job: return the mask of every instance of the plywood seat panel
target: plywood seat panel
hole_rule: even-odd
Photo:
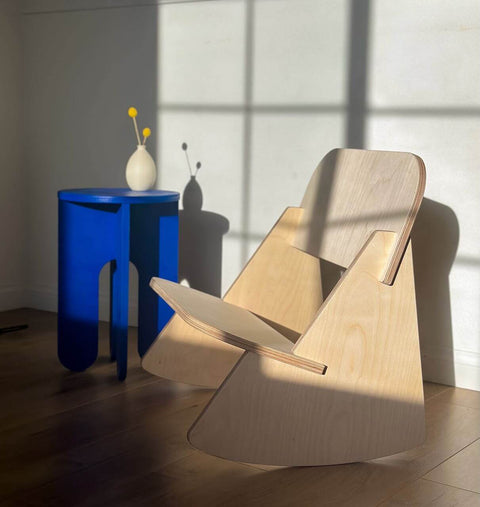
[[[215,297],[170,281],[159,278],[152,278],[150,285],[187,323],[217,339],[246,350],[253,351],[308,370],[323,374],[326,368],[324,364],[296,356],[292,352],[293,345],[291,341],[249,311]]]

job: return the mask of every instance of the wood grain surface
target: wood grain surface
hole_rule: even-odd
[[[150,285],[175,311],[184,320],[190,325],[215,338],[245,350],[252,351],[307,370],[321,374],[325,374],[326,366],[322,363],[313,361],[305,357],[295,356],[292,352],[293,343],[269,325],[249,311],[215,297],[170,281],[153,277]]]
[[[372,233],[377,230],[396,231],[395,247],[382,275],[382,281],[391,284],[396,272],[410,234],[411,229],[422,200],[426,178],[423,161],[418,157],[410,153],[345,149],[336,149],[328,153],[322,160],[316,169],[309,183],[301,204],[305,211],[294,242],[295,246],[313,255],[345,267],[350,265]]]
[[[311,325],[293,348],[295,354],[317,361],[321,359],[328,367],[326,374],[321,376],[248,351],[237,364],[189,432],[189,441],[196,447],[214,455],[243,462],[290,466],[332,464],[366,460],[395,453],[420,444],[424,437],[424,409],[411,250],[408,246],[394,284],[390,286],[378,280],[395,242],[395,234],[390,232],[376,232],[323,305]]]
[[[252,312],[293,342],[303,333],[322,303],[322,285],[319,259],[292,247],[292,242],[303,212],[302,208],[287,208],[225,295],[223,300]],[[174,315],[143,358],[142,365],[146,370],[158,376],[195,385],[210,387],[218,387],[236,363],[244,350],[218,340],[185,322],[179,315]]]
[[[421,446],[393,456],[362,463],[338,466],[267,469],[219,459],[195,450],[186,441],[185,432],[213,394],[211,390],[199,389],[157,378],[142,370],[136,350],[136,329],[129,329],[129,370],[126,382],[117,382],[114,363],[109,362],[108,324],[100,322],[99,358],[88,371],[80,373],[67,372],[56,358],[56,314],[26,309],[0,313],[0,326],[29,323],[27,330],[3,336],[0,340],[0,397],[2,404],[0,415],[0,507],[39,507],[43,506],[95,507],[114,506],[217,507],[313,506],[362,507],[405,505],[444,507],[454,505],[473,507],[480,504],[480,494],[420,479],[432,470],[476,441],[480,438],[480,393],[425,382],[426,414],[426,441]]]

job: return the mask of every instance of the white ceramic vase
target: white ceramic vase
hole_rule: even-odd
[[[153,159],[146,149],[146,145],[138,145],[136,151],[132,154],[127,163],[126,170],[126,177],[127,183],[131,190],[142,191],[153,188],[156,180],[156,167]]]

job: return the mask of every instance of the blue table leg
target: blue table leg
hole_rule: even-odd
[[[83,371],[95,361],[98,351],[98,278],[102,266],[114,257],[116,213],[120,205],[82,204],[59,200],[59,225],[58,336],[58,356],[63,365],[72,371]]]
[[[116,354],[114,337],[113,326],[113,275],[116,269],[116,260],[111,260],[109,268],[110,269],[109,276],[109,334],[110,356],[111,361],[116,361]]]
[[[139,280],[138,349],[139,355],[143,356],[159,332],[173,315],[173,310],[149,287],[150,277],[157,276],[174,281],[178,281],[178,202],[170,202],[172,203],[132,205],[131,216],[131,259],[137,268]]]
[[[116,261],[110,265],[113,270],[111,272],[111,321],[110,327],[111,331],[110,341],[111,347],[114,351],[113,355],[116,359],[117,363],[117,375],[120,380],[124,380],[127,372],[128,340],[128,305],[129,283],[129,261],[130,239],[129,229],[130,221],[130,204],[122,204],[117,214],[118,219],[116,232],[117,236],[116,255]]]

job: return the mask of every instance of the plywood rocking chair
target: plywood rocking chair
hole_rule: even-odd
[[[143,358],[143,367],[156,375],[188,383],[219,388],[188,433],[190,444],[211,454],[236,461],[272,465],[322,465],[362,461],[396,453],[420,444],[424,438],[424,409],[411,247],[409,234],[422,199],[425,183],[425,168],[420,158],[408,153],[339,149],[328,153],[316,169],[299,208],[287,208],[222,300],[162,279],[153,278],[151,285],[177,312]],[[326,261],[347,269],[323,301],[321,274]]]

